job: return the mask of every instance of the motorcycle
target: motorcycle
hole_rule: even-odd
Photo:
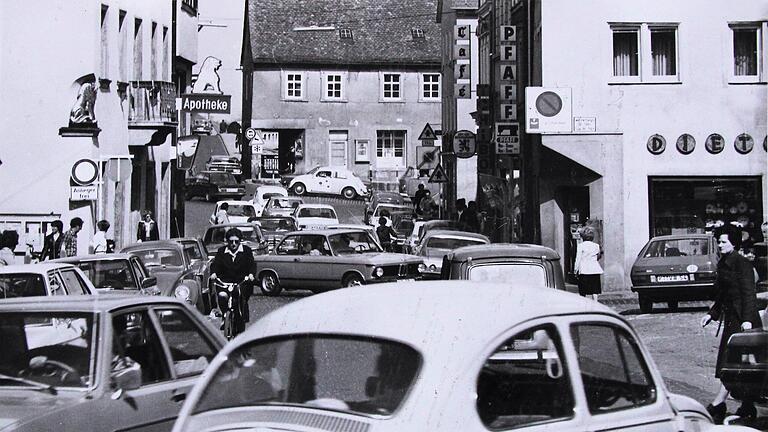
[[[247,279],[239,283],[227,283],[218,278],[215,278],[211,280],[211,290],[215,292],[219,309],[223,315],[223,327],[224,335],[227,340],[231,340],[238,334],[244,331],[245,327],[245,318],[242,308],[247,306],[241,300],[243,285]]]

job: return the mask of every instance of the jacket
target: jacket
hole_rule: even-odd
[[[215,273],[218,278],[225,282],[230,283],[241,282],[249,274],[255,274],[255,268],[252,249],[244,245],[240,245],[234,257],[227,250],[227,246],[223,246],[218,249],[211,266],[211,273]]]
[[[602,274],[603,270],[598,261],[598,257],[600,253],[600,247],[598,244],[591,241],[584,241],[578,244],[577,249],[574,266],[575,273],[588,275],[589,274]]]
[[[63,233],[59,233],[58,238],[54,240],[54,235],[52,234],[45,236],[44,241],[44,245],[41,253],[40,260],[49,260],[56,259],[61,257],[61,253],[63,237]]]
[[[753,328],[760,328],[762,324],[757,309],[756,289],[753,268],[751,263],[748,259],[736,252],[732,252],[720,258],[717,266],[716,295],[715,302],[708,313],[715,321],[724,318],[726,323],[740,324],[748,321],[752,323]]]
[[[146,241],[159,240],[159,236],[157,224],[154,220],[149,221],[151,222],[139,221],[137,231],[137,240],[142,241]],[[149,229],[147,229],[147,225],[149,225]]]

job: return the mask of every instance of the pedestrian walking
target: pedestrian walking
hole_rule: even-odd
[[[438,207],[433,198],[430,190],[425,190],[424,196],[419,201],[419,205],[420,213],[422,220],[431,220],[435,218],[437,214]]]
[[[456,220],[459,221],[463,213],[467,208],[466,200],[463,198],[461,198],[456,200],[455,204],[456,214]]]
[[[426,189],[423,183],[421,183],[417,186],[417,190],[414,195],[413,204],[416,211],[419,215],[421,212],[420,204],[422,200],[430,191]]]
[[[601,276],[603,272],[598,260],[602,254],[600,245],[593,241],[595,236],[594,228],[587,226],[582,229],[580,233],[582,241],[577,246],[574,269],[578,279],[578,284],[579,294],[583,296],[591,295],[594,301],[597,299],[597,295],[601,293]]]
[[[16,262],[14,251],[19,241],[19,234],[14,230],[4,230],[0,236],[0,266],[5,265],[14,265]]]
[[[219,209],[216,214],[214,224],[226,224],[230,223],[228,215],[228,207],[230,206],[225,202],[220,205]]]
[[[477,210],[477,205],[475,201],[470,201],[467,206],[466,210],[463,211],[459,219],[459,225],[461,230],[472,232],[479,232],[480,230],[479,216]]]
[[[148,241],[159,240],[159,234],[157,224],[154,220],[152,216],[152,212],[149,210],[144,210],[142,213],[142,220],[138,222],[137,237],[138,242]]]
[[[718,333],[722,325],[722,333],[716,362],[715,377],[720,378],[723,365],[726,359],[727,341],[733,333],[761,327],[761,322],[757,309],[756,287],[753,267],[749,260],[738,252],[742,245],[742,236],[739,228],[732,225],[726,225],[714,230],[721,256],[717,266],[716,291],[715,302],[701,321],[702,328],[712,321],[719,321]],[[730,393],[721,382],[719,390],[712,403],[707,406],[707,410],[717,423],[722,423],[726,415],[726,400]],[[755,418],[756,409],[752,400],[744,399],[735,414],[743,418]]]
[[[383,249],[387,252],[393,252],[393,246],[392,248],[393,241],[397,238],[397,234],[392,227],[387,225],[387,217],[381,216],[378,221],[379,226],[376,229],[376,234],[380,241]]]
[[[80,217],[71,218],[70,225],[70,229],[63,234],[62,244],[61,257],[70,257],[77,256],[78,252],[78,247],[77,236],[83,225],[83,221]]]
[[[108,252],[109,248],[108,241],[106,237],[106,234],[110,226],[109,222],[105,220],[100,220],[97,224],[97,230],[90,244],[91,252],[95,254],[104,254]]]
[[[40,257],[41,261],[60,258],[63,238],[63,222],[60,220],[56,220],[50,223],[51,233],[44,237],[44,245]]]

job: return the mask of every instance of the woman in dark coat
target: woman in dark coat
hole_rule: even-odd
[[[717,357],[715,377],[719,378],[723,364],[726,359],[726,352],[727,342],[731,335],[740,331],[758,328],[762,325],[757,309],[756,289],[753,266],[749,260],[737,252],[741,246],[742,237],[739,229],[731,225],[727,225],[715,231],[721,256],[717,265],[716,298],[707,315],[702,318],[701,325],[705,326],[714,320],[719,321],[722,326],[722,334]],[[726,406],[725,402],[728,396],[728,390],[721,384],[720,390],[712,403],[706,408],[717,422],[722,422],[726,414]],[[753,401],[744,399],[736,414],[742,417],[755,417],[756,411]]]

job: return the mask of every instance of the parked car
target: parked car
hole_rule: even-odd
[[[222,154],[211,155],[205,165],[205,169],[208,171],[217,172],[229,172],[236,176],[242,175],[241,163],[238,158],[230,155]]]
[[[390,227],[392,223],[392,219],[396,217],[401,218],[405,217],[406,218],[414,219],[414,210],[412,206],[407,204],[380,203],[374,208],[373,212],[364,216],[364,222],[375,227],[378,226],[378,221],[381,216],[388,215],[388,224]]]
[[[344,229],[361,230],[366,232],[380,245],[382,245],[376,233],[376,229],[369,225],[357,224],[343,224],[339,223],[341,224],[331,225],[327,226],[326,229]]]
[[[216,225],[207,228],[203,236],[202,240],[208,252],[209,259],[212,259],[216,254],[219,248],[226,245],[226,232],[232,228],[236,228],[240,230],[243,235],[241,242],[252,249],[254,256],[265,254],[268,252],[268,245],[264,234],[258,223],[252,222],[245,222],[241,223],[235,223]]]
[[[237,182],[233,174],[226,172],[203,171],[193,177],[187,178],[185,182],[186,189],[185,196],[187,200],[197,197],[202,197],[207,201],[211,202],[218,198],[231,198],[239,200],[246,194],[245,186]]]
[[[715,426],[704,407],[689,397],[670,393],[649,353],[628,321],[610,308],[569,293],[534,286],[463,281],[425,281],[385,284],[312,296],[289,304],[258,320],[218,354],[186,400],[172,431],[290,430],[415,431],[480,432],[508,430],[536,431],[633,430],[704,431],[739,430],[730,426]]]
[[[299,229],[322,229],[328,226],[338,224],[339,222],[335,209],[331,205],[323,204],[301,204],[293,211],[293,216]]]
[[[424,236],[428,231],[436,229],[447,230],[460,230],[459,225],[457,221],[449,220],[436,219],[427,221],[421,220],[416,220],[414,223],[413,230],[406,240],[407,247],[412,251],[418,246]]]
[[[368,187],[364,184],[362,180],[353,173],[345,168],[335,167],[318,167],[306,174],[297,176],[290,181],[288,189],[297,195],[303,195],[307,193],[314,193],[340,195],[348,199],[354,199],[359,196],[364,197],[369,195]]]
[[[291,217],[259,217],[257,218],[252,218],[248,221],[258,224],[261,228],[262,232],[271,252],[288,232],[296,231],[298,229],[293,218]]]
[[[565,291],[566,287],[559,254],[551,248],[538,245],[517,243],[493,243],[488,245],[468,246],[456,248],[445,256],[441,268],[441,279],[453,279],[492,282],[497,281],[503,281],[511,283],[528,283]]]
[[[265,205],[262,213],[262,217],[274,217],[283,216],[292,217],[294,211],[299,205],[304,204],[304,200],[299,197],[270,197]]]
[[[156,295],[160,294],[155,276],[151,276],[140,259],[132,254],[98,254],[61,258],[49,262],[60,262],[75,265],[82,271],[100,293],[108,292]]]
[[[156,277],[158,287],[163,295],[174,297],[193,305],[204,314],[210,313],[210,308],[207,284],[204,273],[199,266],[195,266],[184,251],[184,246],[173,240],[159,240],[137,243],[124,247],[120,252],[134,255],[139,257],[152,276]]]
[[[174,238],[170,239],[183,246],[182,247],[186,258],[190,263],[190,269],[195,275],[199,275],[198,279],[201,283],[201,293],[203,296],[204,306],[204,310],[209,311],[216,302],[215,293],[209,290],[208,281],[210,274],[210,263],[207,249],[201,238],[185,237],[183,238]]]
[[[653,302],[666,302],[670,309],[676,310],[679,301],[708,300],[714,299],[717,262],[719,258],[714,236],[707,234],[687,234],[685,235],[670,235],[653,237],[641,250],[631,269],[632,292],[637,292],[640,309],[644,313],[652,312]]]
[[[230,223],[243,223],[248,221],[248,219],[256,216],[256,210],[253,204],[249,201],[227,200],[217,202],[209,219],[209,223],[216,224],[216,216],[221,207],[225,202],[228,206],[227,211],[227,215]]]
[[[0,302],[0,338],[3,342],[3,354],[0,358],[0,413],[4,430],[37,432],[57,430],[68,431],[169,430],[193,384],[224,344],[223,338],[198,315],[179,301],[164,297],[110,295],[36,299],[16,299]]]
[[[426,278],[439,278],[440,276],[444,257],[453,250],[461,247],[468,246],[486,245],[490,244],[490,240],[484,235],[471,232],[461,231],[437,230],[432,230],[425,234],[420,244],[413,251],[414,255],[422,257],[424,261],[424,266],[421,270],[422,276]]]
[[[410,197],[396,192],[388,191],[382,191],[378,190],[372,192],[369,199],[367,201],[365,214],[372,214],[374,210],[379,204],[384,203],[403,205],[412,205]]]
[[[18,265],[0,266],[0,299],[8,299],[21,297],[40,296],[88,295],[97,293],[96,289],[87,277],[78,268],[71,264],[61,263],[43,262],[45,263]]]
[[[414,278],[419,276],[418,267],[422,264],[422,260],[414,256],[384,252],[376,241],[364,231],[358,230],[330,229],[332,230],[311,230],[288,233],[272,253],[255,258],[258,271],[258,283],[265,295],[277,295],[284,289],[306,289],[316,292],[337,288]]]
[[[255,209],[255,216],[259,217],[262,216],[265,207],[270,198],[275,197],[288,197],[288,191],[281,186],[271,185],[264,185],[257,187],[251,202]]]
[[[392,227],[395,232],[398,235],[393,244],[395,251],[403,253],[411,253],[412,251],[408,246],[407,240],[409,235],[413,232],[414,226],[416,222],[412,217],[396,217],[393,222]]]

